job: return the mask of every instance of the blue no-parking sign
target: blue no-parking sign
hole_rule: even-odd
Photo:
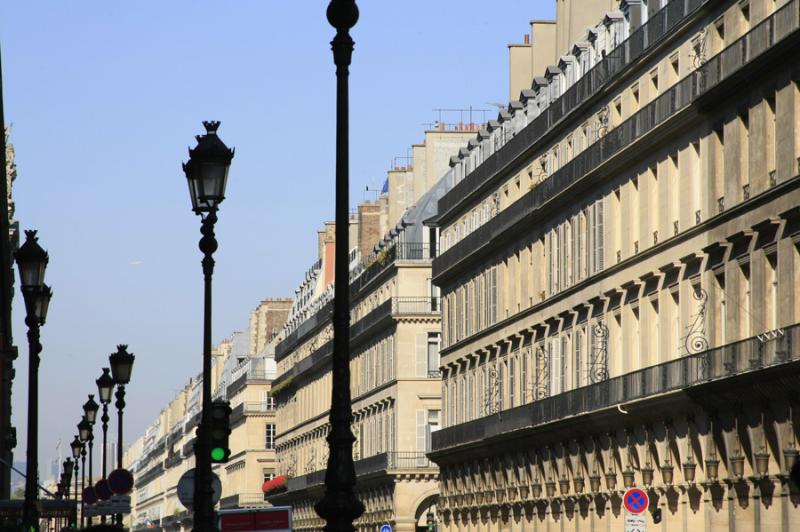
[[[380,527],[380,532],[392,532],[392,528],[389,524],[385,524]]]

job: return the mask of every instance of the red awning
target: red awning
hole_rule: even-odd
[[[262,486],[262,492],[267,493],[285,487],[287,482],[288,476],[284,474],[276,477],[271,480],[264,482]]]

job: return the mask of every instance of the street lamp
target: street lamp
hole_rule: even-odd
[[[336,68],[337,92],[335,235],[337,243],[335,254],[335,274],[333,324],[334,330],[332,364],[332,400],[329,416],[331,429],[327,436],[329,451],[325,478],[326,494],[315,506],[316,513],[328,523],[324,528],[327,532],[354,530],[352,522],[364,512],[364,506],[357,498],[354,491],[356,480],[352,452],[355,439],[351,429],[352,417],[349,358],[350,323],[348,235],[349,231],[349,106],[348,83],[349,69],[354,43],[348,31],[357,23],[359,13],[355,0],[331,0],[327,9],[327,19],[337,32],[331,43]]]
[[[70,445],[72,451],[74,466],[74,472],[75,476],[74,481],[75,486],[76,514],[77,512],[77,503],[79,496],[82,496],[81,492],[79,489],[79,480],[78,476],[79,468],[79,459],[84,446],[78,434],[76,435]]]
[[[107,433],[109,417],[108,414],[108,404],[110,403],[114,386],[114,381],[109,372],[109,368],[102,368],[103,373],[96,381],[100,401],[103,407],[103,411],[101,419],[103,435],[102,460],[102,479],[106,479],[107,475]],[[105,524],[106,516],[101,515],[101,522]]]
[[[193,211],[202,218],[199,248],[203,254],[202,267],[204,278],[203,371],[202,406],[201,421],[197,431],[195,447],[194,531],[211,531],[216,530],[212,500],[213,496],[209,429],[211,402],[211,292],[214,266],[213,254],[218,246],[214,231],[219,204],[224,200],[229,168],[235,151],[227,147],[217,135],[219,121],[204,121],[206,134],[197,136],[197,146],[189,151],[189,161],[182,165],[188,183]]]
[[[87,443],[89,447],[89,481],[91,484],[92,465],[91,454],[93,438],[92,425],[84,414],[78,426],[79,436],[83,444],[81,452],[81,460],[82,464],[81,475],[81,526],[84,526],[84,514],[85,506],[83,494],[85,489],[86,465],[86,457],[87,453],[86,449]],[[94,400],[90,394],[90,401]]]
[[[96,422],[99,405],[94,399],[94,394],[89,394],[86,403],[84,403],[83,408],[85,416],[84,417],[88,424],[88,449],[89,460],[88,475],[89,485],[93,486],[93,432],[93,428]],[[94,519],[90,516],[87,523],[91,526]]]
[[[118,386],[115,395],[116,400],[115,405],[118,411],[118,431],[117,454],[117,469],[123,469],[123,410],[125,406],[125,387],[130,381],[133,363],[135,358],[133,354],[127,352],[127,345],[121,344],[117,346],[117,351],[109,356],[109,359],[113,381]],[[122,515],[120,512],[116,517],[117,524],[122,525]]]
[[[14,253],[19,270],[22,292],[26,310],[25,322],[28,329],[29,357],[26,468],[25,498],[23,508],[23,527],[29,531],[39,531],[38,471],[38,371],[42,347],[40,341],[40,328],[45,322],[50,299],[52,295],[51,289],[44,284],[45,271],[49,258],[47,252],[39,246],[35,231],[26,231],[26,242]]]

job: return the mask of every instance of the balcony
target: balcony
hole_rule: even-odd
[[[234,427],[244,420],[249,415],[270,415],[274,416],[276,410],[275,405],[262,402],[243,402],[233,408],[230,415],[230,423],[232,427]]]
[[[595,413],[634,401],[640,401],[668,394],[685,394],[697,400],[702,394],[694,393],[716,386],[713,392],[705,391],[702,396],[722,402],[726,401],[716,384],[725,384],[735,394],[745,381],[761,381],[766,373],[788,376],[800,372],[800,324],[782,330],[782,334],[771,340],[756,337],[646,368],[500,412],[494,415],[441,429],[432,435],[432,456],[442,455],[453,448],[483,442],[490,445],[493,438],[514,438],[533,430],[544,431],[542,427],[568,418]]]
[[[271,376],[267,374],[265,367],[264,359],[260,358],[250,358],[232,372],[232,383],[226,387],[226,396],[231,397],[244,388],[248,382],[259,381],[265,381]]]
[[[283,340],[276,345],[275,352],[275,360],[278,362],[291,352],[302,340],[329,323],[332,316],[333,308],[333,302],[332,300],[327,303],[318,311],[302,323],[291,333]]]
[[[180,464],[183,458],[180,453],[172,453],[167,456],[163,463],[165,470],[176,466]]]
[[[387,325],[395,317],[422,316],[438,316],[441,311],[440,297],[396,297],[387,300],[379,305],[351,326],[350,333],[351,346],[369,338],[369,333]],[[274,380],[272,386],[273,392],[277,397],[289,387],[281,385],[292,378],[292,386],[297,386],[296,378],[306,374],[312,370],[330,362],[333,351],[333,344],[332,340],[322,345],[310,355],[302,359],[290,369]]]
[[[247,508],[268,506],[269,504],[263,493],[241,493],[221,498],[219,502],[221,509]]]
[[[689,20],[696,11],[711,0],[689,0],[685,2],[670,2],[614,49],[554,101],[521,131],[500,149],[490,156],[440,199],[438,209],[440,216],[450,217],[470,198],[482,193],[510,165],[518,158],[534,148],[545,147],[551,139],[547,138],[566,118],[581,115],[589,103],[595,101],[607,86],[620,78],[621,73],[631,65],[635,64],[665,39],[676,27]]]
[[[438,466],[427,458],[425,452],[390,452],[375,455],[354,461],[354,466],[357,479],[358,478],[377,473],[386,473],[390,474],[396,471],[419,470],[438,470]],[[325,470],[320,470],[301,476],[287,479],[287,491],[280,494],[294,492],[324,485]]]
[[[143,474],[139,476],[136,480],[135,486],[137,489],[143,487],[156,478],[162,474],[163,474],[164,468],[162,463],[159,463],[153,467]]]
[[[575,195],[589,189],[593,185],[592,178],[598,177],[598,169],[620,154],[627,154],[629,159],[643,152],[645,138],[652,143],[651,133],[669,121],[674,121],[702,99],[712,98],[720,90],[724,90],[722,83],[739,76],[741,70],[780,42],[796,32],[800,26],[799,1],[792,0],[746,34],[617,127],[609,131],[597,141],[537,185],[529,192],[436,258],[433,263],[433,278],[438,285],[498,246],[515,237],[524,227],[527,237],[536,238],[540,230],[536,222],[558,212],[563,205],[574,201]],[[511,142],[517,141],[522,136],[517,136]],[[668,132],[674,128],[663,128]]]
[[[396,243],[376,254],[372,254],[364,260],[365,266],[358,272],[351,273],[350,286],[350,297],[354,298],[375,279],[399,261],[430,261],[435,257],[434,249],[427,244],[419,242],[412,242],[408,243]]]

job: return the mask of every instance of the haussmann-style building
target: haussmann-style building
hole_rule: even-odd
[[[433,261],[432,277],[442,294],[442,429],[433,434],[430,457],[440,468],[438,528],[449,531],[623,531],[622,491],[635,485],[649,493],[648,531],[787,531],[800,529],[800,493],[786,475],[797,457],[800,368],[800,15],[800,0],[626,0],[609,6],[568,42],[550,36],[575,30],[561,28],[569,16],[609,2],[559,0],[556,24],[533,21],[533,38],[511,48],[513,101],[454,158],[447,179],[453,183],[428,224],[438,228],[440,249]]]
[[[425,134],[425,142],[412,147],[412,160],[391,169],[378,200],[361,204],[350,225],[350,274],[351,314],[350,347],[355,470],[357,475],[357,495],[367,508],[356,524],[359,531],[376,530],[385,523],[400,531],[415,531],[434,510],[439,488],[438,469],[427,457],[431,435],[441,424],[441,384],[439,358],[441,306],[437,288],[431,283],[431,261],[436,252],[436,232],[421,223],[436,212],[437,201],[445,189],[439,178],[448,170],[450,157],[473,137],[478,126],[454,119],[453,127],[438,121]],[[319,237],[319,258],[296,291],[295,304],[275,350],[279,376],[271,388],[278,404],[277,456],[283,477],[268,487],[268,498],[273,504],[292,506],[294,530],[322,530],[323,523],[312,507],[324,494],[331,383],[333,283],[334,224],[327,224]]]

